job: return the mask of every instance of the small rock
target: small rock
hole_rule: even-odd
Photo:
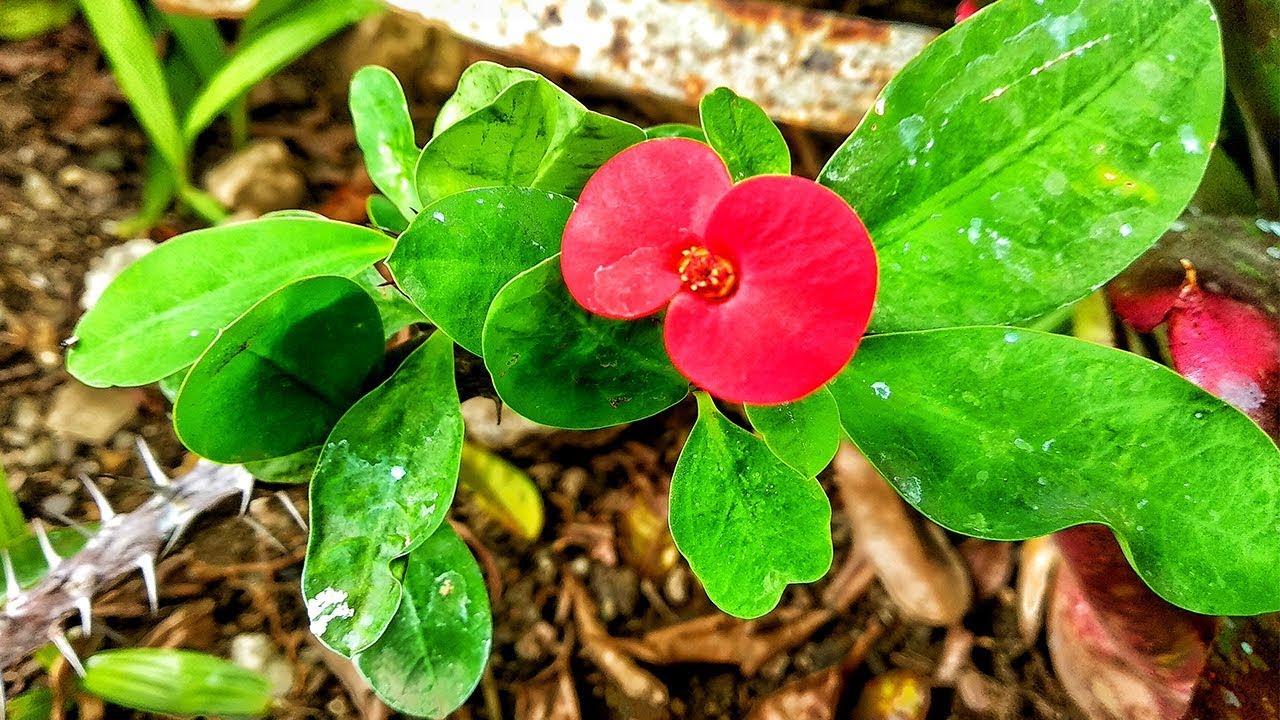
[[[24,195],[29,203],[38,210],[51,211],[59,207],[62,203],[61,199],[53,186],[44,176],[34,172],[29,172],[24,175],[22,186]]]
[[[490,449],[500,450],[519,445],[532,438],[543,436],[556,432],[555,429],[540,425],[524,418],[508,408],[502,408],[500,423],[496,403],[491,399],[480,397],[473,397],[462,403],[461,408],[467,435],[476,442]]]
[[[14,429],[28,433],[36,429],[40,419],[40,410],[35,400],[29,396],[20,396],[13,404],[10,415],[10,423]]]
[[[609,567],[594,563],[590,570],[589,584],[599,604],[601,618],[608,622],[620,616],[626,617],[634,613],[639,597],[639,580],[637,574],[629,566]]]
[[[73,498],[68,495],[59,493],[45,497],[40,503],[41,510],[47,515],[55,518],[68,515],[73,505]]]
[[[669,603],[676,608],[682,606],[690,600],[690,581],[688,572],[685,566],[677,564],[668,574],[663,584],[663,591]]]
[[[259,0],[155,0],[155,6],[166,13],[217,19],[238,19],[246,16],[258,4]]]
[[[18,457],[18,463],[29,468],[44,468],[53,462],[55,455],[55,448],[52,439],[48,437],[42,437],[33,444],[26,447]]]
[[[87,310],[93,307],[107,287],[123,270],[156,247],[156,243],[148,239],[138,238],[108,249],[99,257],[92,260],[84,278],[84,290],[80,299],[80,306]]]
[[[540,661],[549,656],[555,651],[557,633],[554,627],[544,621],[540,620],[532,625],[514,644],[514,649],[517,656],[523,660],[530,662]]]
[[[296,207],[300,204],[306,193],[306,184],[303,177],[294,166],[294,160],[282,140],[274,139],[255,141],[211,169],[205,176],[205,187],[213,197],[231,210],[256,215]]]
[[[263,674],[270,681],[273,696],[278,698],[287,696],[293,684],[292,668],[265,633],[246,633],[232,637],[230,653],[232,662],[246,669]]]
[[[101,445],[138,414],[137,397],[134,391],[121,388],[92,388],[71,380],[55,390],[51,409],[45,421],[46,427],[55,434],[92,445]],[[54,450],[50,441],[50,454]]]
[[[590,562],[588,558],[584,557],[578,557],[568,563],[569,570],[575,575],[579,577],[585,577],[590,569]]]

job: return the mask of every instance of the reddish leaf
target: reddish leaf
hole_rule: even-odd
[[[1110,531],[1101,526],[1086,525],[1059,532],[1054,538],[1064,557],[1054,587],[1048,627],[1049,648],[1059,679],[1086,716],[1096,720],[1164,720],[1181,717],[1189,705],[1195,683],[1205,663],[1214,620],[1176,608],[1154,595],[1132,570]]]
[[[705,232],[707,220],[719,199],[732,187],[728,171],[716,153],[703,143],[677,137],[645,141],[621,152],[602,166],[587,183],[566,227],[562,244],[562,272],[570,293],[587,311],[617,319],[634,319],[659,311],[682,286],[677,269],[683,251]]]
[[[844,200],[822,186],[800,177],[758,176],[736,185],[717,205],[706,224],[705,247],[714,255],[725,259],[736,275],[736,288],[725,298],[710,298],[695,292],[680,292],[671,301],[665,328],[666,346],[675,366],[695,383],[724,400],[756,404],[775,404],[798,399],[818,389],[849,362],[869,322],[877,284],[876,256],[865,227]]]

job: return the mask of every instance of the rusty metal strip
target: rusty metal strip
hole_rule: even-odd
[[[814,129],[848,133],[862,117],[886,82],[938,34],[933,29],[747,0],[389,0],[389,4],[474,42],[543,70],[568,74],[623,90],[695,105],[705,92],[723,85],[753,99],[777,120]]]

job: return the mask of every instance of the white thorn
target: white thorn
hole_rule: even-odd
[[[245,515],[249,507],[255,480],[251,474],[245,471],[236,478],[236,485],[241,493],[241,503],[239,512],[241,516]]]
[[[136,444],[139,454],[149,475],[154,483],[158,486],[165,487],[169,485],[170,479],[164,472],[157,462],[149,447],[141,437],[138,437]]]
[[[85,670],[74,649],[59,627],[55,627],[50,630],[49,638],[62,655],[80,677],[85,677]]]
[[[158,590],[156,576],[155,559],[153,555],[149,553],[145,553],[136,560],[137,566],[141,572],[150,607],[152,613],[158,612]]]
[[[190,520],[180,523],[171,534],[169,539],[160,554],[160,558],[166,556],[173,549],[189,527]]]
[[[73,529],[87,539],[91,539],[95,536],[89,529],[82,524],[75,521],[62,513],[45,510],[46,514],[50,516],[54,519]]]
[[[62,559],[53,548],[43,522],[37,519],[31,521],[32,528],[35,534],[47,564],[51,573],[62,561]]]
[[[79,612],[83,632],[87,635],[92,634],[92,612],[91,599],[88,594],[78,596],[75,601],[76,606]]]
[[[6,601],[10,602],[21,593],[21,587],[17,579],[11,556],[8,548],[0,549],[0,560],[3,564],[3,570],[5,578],[6,594]]]
[[[285,491],[276,491],[275,495],[298,526],[304,531],[308,531],[308,525],[295,505]]]
[[[282,552],[287,553],[289,549],[263,525],[251,516],[245,514],[241,519],[262,536]]]
[[[81,479],[86,489],[98,508],[101,522],[105,523],[114,518],[116,514],[106,498],[94,481],[87,475],[81,475]]]

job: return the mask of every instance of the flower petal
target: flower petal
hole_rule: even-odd
[[[565,229],[562,245],[562,272],[570,293],[584,308],[596,314],[617,319],[637,318],[659,311],[681,287],[676,269],[682,249],[690,245],[689,232],[701,237],[712,209],[732,186],[726,167],[714,151],[700,142],[679,138],[662,138],[643,142],[623,151],[603,165],[587,183]]]
[[[795,400],[813,392],[837,374],[849,362],[869,322],[878,281],[876,255],[864,225],[843,199],[816,183],[797,177],[759,176],[736,185],[718,204],[707,223],[706,246],[710,251],[729,260],[737,272],[738,289],[725,300],[709,300],[689,292],[680,292],[671,302],[666,320],[665,343],[675,366],[697,385],[721,399],[754,404],[775,404]]]

